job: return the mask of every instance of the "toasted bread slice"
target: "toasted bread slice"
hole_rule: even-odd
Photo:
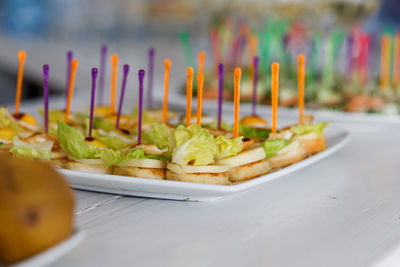
[[[270,165],[273,169],[282,168],[303,160],[306,156],[303,147],[299,142],[295,141],[283,149],[276,155],[268,159]]]
[[[73,170],[80,171],[97,173],[102,174],[112,174],[113,170],[113,167],[111,167],[107,169],[104,167],[103,163],[95,164],[85,163],[71,160],[67,160],[65,167],[68,169]]]
[[[268,173],[271,169],[271,167],[268,160],[265,159],[254,162],[232,168],[228,171],[230,181],[235,182],[242,181],[254,178]]]
[[[49,161],[49,164],[54,167],[59,168],[65,168],[66,162],[67,162],[67,158],[59,158],[57,159],[51,159],[51,161]]]
[[[230,185],[229,175],[226,172],[222,173],[175,173],[169,170],[167,170],[166,174],[167,180],[181,181],[188,182],[207,184],[224,185]]]
[[[317,135],[313,133],[309,134],[308,134],[301,136],[297,139],[303,147],[304,151],[304,152],[307,156],[312,155],[313,155],[322,151],[325,150],[326,146],[326,140],[325,136],[321,135]]]
[[[148,168],[129,166],[115,166],[114,169],[113,174],[118,175],[134,177],[143,178],[157,179],[161,180],[166,178],[166,171],[164,167],[164,169],[156,168]]]

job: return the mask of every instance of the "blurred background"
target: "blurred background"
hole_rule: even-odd
[[[80,62],[77,77],[76,94],[86,95],[89,91],[90,79],[89,71],[91,67],[98,67],[100,60],[100,47],[104,44],[108,45],[108,56],[112,53],[119,53],[121,69],[123,63],[129,63],[133,68],[127,98],[134,102],[137,88],[137,80],[136,71],[141,68],[147,69],[148,59],[147,52],[150,47],[156,48],[155,87],[162,83],[163,67],[163,59],[167,57],[172,59],[171,80],[171,91],[179,91],[185,75],[185,66],[197,64],[197,53],[204,49],[208,55],[206,65],[211,70],[216,63],[213,47],[212,34],[218,30],[220,39],[226,38],[227,48],[220,48],[220,53],[229,59],[229,45],[244,33],[257,35],[258,47],[256,53],[261,59],[261,70],[266,69],[273,60],[279,60],[288,66],[294,66],[297,53],[302,52],[307,54],[310,59],[310,68],[314,67],[315,77],[321,76],[325,85],[337,72],[343,75],[349,71],[348,57],[361,57],[353,44],[358,37],[367,34],[369,47],[367,69],[370,74],[367,79],[373,84],[379,75],[380,59],[380,38],[383,33],[395,35],[400,26],[400,2],[396,0],[256,0],[205,0],[199,1],[175,0],[3,0],[0,3],[0,79],[1,85],[0,104],[8,104],[14,101],[16,77],[18,67],[17,52],[21,49],[27,50],[23,95],[23,99],[34,99],[42,96],[42,73],[41,66],[46,63],[50,65],[50,81],[51,93],[62,98],[65,90],[67,69],[66,54],[70,49]],[[327,58],[328,53],[327,40],[339,40],[336,52],[332,52],[332,59]],[[250,63],[246,58],[250,52],[243,52],[244,57],[234,63],[245,68]],[[319,45],[325,49],[320,53],[312,52],[318,48],[318,39],[324,40]],[[189,52],[185,47],[185,37],[189,40]],[[330,60],[335,60],[332,68],[327,65]],[[275,44],[273,40],[277,35],[280,41]],[[279,52],[279,46],[284,46],[284,52]],[[106,75],[106,87],[110,83]],[[79,99],[75,105],[82,105]],[[156,90],[155,96],[162,94]],[[265,45],[267,39],[272,41]],[[311,66],[312,59],[316,63]],[[109,62],[106,66],[109,72]],[[335,86],[333,81],[329,86]]]

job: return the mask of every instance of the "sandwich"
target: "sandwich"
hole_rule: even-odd
[[[66,151],[68,155],[68,159],[65,166],[67,169],[81,171],[108,174],[112,174],[112,167],[108,168],[105,167],[103,161],[100,157],[103,150],[107,149],[107,146],[102,142],[94,138],[90,139],[84,137],[83,133],[79,130],[60,121],[57,128],[57,136],[61,147]]]
[[[246,138],[250,139],[255,138],[260,141],[268,138],[271,131],[270,129],[267,121],[265,121],[262,117],[250,115],[252,116],[246,116],[242,118],[240,122],[239,129],[240,134]]]
[[[39,159],[47,161],[53,166],[59,168],[64,168],[67,158],[67,154],[61,147],[58,141],[57,137],[48,134],[42,133],[37,133],[23,140],[19,139],[16,135],[13,139],[13,145],[10,151],[14,156],[27,158],[32,159]]]
[[[0,150],[7,151],[12,147],[12,141],[14,137],[26,138],[34,134],[38,130],[37,121],[32,115],[28,114],[19,113],[18,115],[13,115],[8,112],[6,107],[0,107],[0,144],[1,142]]]
[[[158,179],[166,179],[166,168],[168,160],[168,143],[170,128],[165,124],[157,123],[153,123],[150,130],[149,128],[144,134],[144,144],[139,144],[132,147],[126,152],[108,150],[103,152],[102,158],[106,166],[113,165],[114,167],[114,174],[118,175],[145,178]]]
[[[250,139],[239,137],[232,139],[228,139],[221,136],[216,138],[218,144],[219,152],[217,156],[217,164],[220,165],[227,166],[230,168],[228,172],[230,181],[233,182],[240,182],[254,178],[268,173],[271,169],[267,159],[266,158],[266,154],[263,147],[259,143],[255,143],[255,139]],[[230,155],[226,155],[229,147],[236,149]]]
[[[169,141],[169,152],[171,155],[171,161],[167,166],[166,178],[169,180],[189,182],[209,184],[224,185],[230,184],[229,176],[228,174],[229,166],[226,166],[215,164],[215,157],[218,151],[216,139],[213,136],[200,126],[196,124],[193,124],[187,127],[180,125],[171,131]]]

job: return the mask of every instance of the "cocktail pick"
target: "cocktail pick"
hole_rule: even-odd
[[[93,120],[94,110],[95,100],[96,82],[98,71],[98,69],[96,68],[92,68],[91,72],[92,82],[91,94],[90,111],[90,117],[89,126],[88,139],[91,140],[92,138]]]
[[[111,82],[110,101],[110,109],[111,113],[115,113],[116,97],[117,78],[117,74],[118,62],[119,59],[117,54],[112,54],[110,59],[111,61],[111,68],[112,66],[111,73]]]
[[[192,98],[193,80],[193,72],[194,74],[193,68],[189,67],[187,69],[187,77],[186,96],[187,100],[186,111],[186,126],[189,126],[191,123],[191,117],[192,111],[191,107],[192,103]]]
[[[253,79],[253,83],[252,102],[252,115],[255,116],[256,116],[257,95],[258,74],[258,71],[259,59],[256,55],[253,59],[252,65]]]
[[[149,56],[148,75],[148,81],[147,100],[147,109],[152,109],[153,104],[152,97],[153,86],[154,68],[154,62],[155,50],[154,48],[150,48],[148,54],[149,52]]]
[[[299,124],[303,124],[304,103],[304,99],[305,81],[305,58],[303,54],[299,54],[298,57],[298,102],[299,120]]]
[[[198,73],[197,76],[197,124],[200,125],[201,125],[202,107],[203,89],[204,78],[204,74],[202,73]]]
[[[24,66],[26,59],[26,52],[23,50],[19,51],[18,54],[19,66],[17,80],[15,107],[15,114],[18,114],[19,112],[21,96],[22,86],[23,80]]]
[[[185,62],[187,66],[194,66],[193,54],[189,38],[189,35],[187,31],[185,30],[183,30],[179,32],[179,40],[181,44],[184,56]]]
[[[49,103],[49,67],[47,64],[43,66],[43,77],[44,75],[43,83],[43,87],[44,93],[43,91],[44,97],[44,133],[48,134],[48,127]]]
[[[219,34],[217,29],[213,29],[210,33],[211,50],[212,54],[213,61],[214,67],[215,72],[217,73],[218,65],[220,62],[221,61],[219,47]]]
[[[272,132],[275,133],[277,132],[277,111],[278,105],[279,85],[279,64],[278,62],[274,62],[271,66],[271,97],[272,117]]]
[[[199,73],[203,73],[204,75],[204,71],[205,65],[206,55],[205,51],[201,51],[200,53],[199,51],[198,58],[198,67],[199,65],[198,71]]]
[[[142,121],[143,103],[143,82],[145,74],[145,72],[142,68],[138,73],[139,83],[139,101],[138,120],[138,144],[141,144],[142,134]]]
[[[224,66],[222,63],[218,65],[218,110],[217,117],[218,129],[221,129],[222,113],[223,96],[224,86]]]
[[[393,68],[393,76],[392,83],[393,81],[393,86],[397,89],[400,83],[400,32],[396,32],[394,40],[394,52],[393,61],[394,59]]]
[[[116,121],[116,126],[117,130],[119,128],[120,118],[122,113],[122,109],[124,98],[125,90],[126,86],[127,78],[129,72],[129,68],[130,68],[128,64],[125,64],[123,67],[123,79],[121,91],[119,104],[117,116]]]
[[[384,34],[381,39],[381,50],[380,71],[380,86],[381,90],[385,91],[389,87],[390,73],[390,54],[391,38],[389,34]]]
[[[68,50],[66,55],[67,63],[66,80],[65,97],[65,103],[67,103],[68,95],[69,84],[71,72],[71,62],[73,58],[73,52],[70,50]]]
[[[240,89],[241,73],[241,69],[237,67],[234,71],[234,133],[234,137],[238,137],[239,135],[239,116],[240,96]]]
[[[74,87],[76,72],[77,68],[79,64],[78,60],[74,59],[71,62],[71,72],[68,91],[68,96],[66,108],[65,117],[65,123],[68,123],[69,121],[70,110],[72,98]]]
[[[107,52],[108,48],[107,45],[102,45],[101,47],[100,56],[100,60],[99,77],[99,81],[98,100],[98,105],[103,105],[104,93],[105,78],[106,64]]]
[[[163,109],[163,122],[166,123],[167,123],[168,102],[168,92],[169,82],[169,78],[171,63],[170,59],[165,59],[164,62],[164,90]]]

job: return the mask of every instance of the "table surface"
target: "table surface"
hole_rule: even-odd
[[[400,259],[400,173],[398,142],[400,138],[400,123],[358,123],[341,121],[335,124],[351,132],[352,137],[348,145],[333,155],[313,165],[248,191],[215,202],[191,202],[138,198],[76,190],[76,226],[87,233],[87,238],[76,248],[53,264],[53,266],[210,266],[305,266],[309,267],[332,266],[398,266]],[[37,67],[32,73],[40,76],[40,64],[54,63],[53,74],[57,83],[63,84],[64,70],[57,62],[63,59],[64,55],[45,58],[50,62],[43,62],[43,53],[58,54],[67,45],[43,49],[43,44],[33,44],[28,47],[33,59],[26,64]],[[2,40],[0,47],[0,61],[13,65],[12,57],[23,44],[14,45],[8,40]],[[90,54],[85,58],[85,48],[77,49],[85,68],[90,65]],[[89,71],[85,70],[77,78],[87,88]],[[36,109],[38,102],[23,105],[23,110]],[[85,99],[77,97],[74,104],[80,107]],[[52,106],[62,105],[63,99],[51,101]],[[164,48],[159,54],[171,52]],[[146,59],[136,54],[142,61]],[[129,51],[127,47],[119,50]]]
[[[378,128],[370,125],[340,125],[352,131],[352,138],[345,148],[316,164],[299,171],[235,196],[212,202],[194,202],[147,199],[89,192],[76,190],[76,226],[87,233],[87,239],[75,249],[54,264],[54,266],[97,266],[101,265],[132,266],[305,266],[397,266],[399,261],[400,219],[400,166],[396,157],[399,153],[396,144],[400,137],[400,127],[392,125],[382,125]]]

